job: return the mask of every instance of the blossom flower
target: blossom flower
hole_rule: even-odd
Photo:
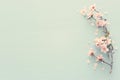
[[[99,47],[101,46],[102,41],[98,38],[96,38],[95,41],[96,46]]]
[[[93,49],[90,49],[88,53],[89,56],[94,56],[95,52]]]
[[[104,15],[101,13],[95,13],[95,15],[94,15],[96,19],[100,18]]]
[[[97,20],[96,22],[96,26],[99,27],[105,27],[107,24],[107,22],[103,20]]]
[[[101,55],[97,56],[97,61],[103,61],[103,57],[104,56]]]
[[[81,10],[80,13],[85,16],[87,13],[87,12],[86,8],[85,8]]]
[[[108,39],[104,42],[108,45],[112,43],[112,40],[110,39]]]
[[[106,46],[105,44],[101,46],[101,52],[107,53],[109,50],[107,47],[107,44]]]
[[[111,44],[112,41],[110,41],[112,40],[103,36],[101,37],[100,38],[100,39],[103,43],[107,45]]]
[[[99,37],[101,38],[96,38],[95,41],[95,43],[97,47],[101,47],[101,45],[106,44],[104,42],[104,38],[106,37]]]
[[[94,4],[89,7],[90,11],[94,11],[96,9],[96,5]]]
[[[106,53],[110,50],[106,47],[110,44],[111,44],[111,39],[104,37],[99,37],[101,38],[96,38],[95,41],[96,46],[100,48],[102,50],[100,51]]]
[[[93,12],[92,11],[88,13],[87,16],[88,19],[92,17],[93,16]]]

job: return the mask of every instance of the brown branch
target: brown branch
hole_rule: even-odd
[[[111,69],[110,69],[110,73],[112,73],[113,62],[109,63],[102,59],[102,60],[99,60],[100,62],[103,62],[105,64],[109,65]],[[97,59],[97,56],[95,54],[93,55]],[[114,59],[112,58],[112,59]],[[112,56],[113,57],[113,56]]]

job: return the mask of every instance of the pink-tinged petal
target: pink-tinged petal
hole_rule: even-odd
[[[87,9],[85,8],[81,10],[80,12],[84,17],[87,13]]]
[[[103,14],[101,13],[95,13],[95,15],[94,15],[96,19],[97,19],[103,16]]]
[[[97,61],[103,61],[103,57],[104,56],[101,55],[97,56]]]
[[[88,53],[88,56],[94,56],[95,52],[93,49],[90,49]]]
[[[107,39],[106,42],[107,45],[111,44],[112,40],[111,39]]]
[[[96,46],[99,47],[101,46],[102,41],[98,38],[96,38],[95,41]]]
[[[107,53],[109,50],[107,47],[107,44],[106,46],[105,44],[101,46],[101,52]]]
[[[97,20],[96,22],[96,26],[99,27],[103,27],[107,25],[107,22],[103,20]]]
[[[96,9],[96,5],[94,4],[89,7],[90,11],[94,11]]]
[[[87,15],[87,17],[88,19],[92,17],[93,16],[93,12],[91,10]]]

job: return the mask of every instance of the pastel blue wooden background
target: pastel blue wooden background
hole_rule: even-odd
[[[108,79],[115,80],[119,80],[120,78],[120,53],[119,49],[120,45],[120,17],[120,11],[119,9],[120,5],[120,1],[118,0],[91,0],[93,1],[85,0],[1,0],[0,3],[0,80],[110,80]],[[93,40],[95,35],[94,34],[95,28],[90,26],[84,18],[80,15],[80,11],[84,6],[88,6],[92,4],[92,3],[96,3],[96,5],[104,11],[106,11],[109,13],[106,16],[110,22],[110,30],[113,37],[112,37],[116,42],[118,49],[118,50],[114,56],[114,64],[113,73],[110,75],[107,68],[104,72],[99,68],[95,71],[94,71],[92,66],[93,64],[88,65],[86,62],[87,58],[88,60],[87,53],[89,48],[88,46],[88,42]]]

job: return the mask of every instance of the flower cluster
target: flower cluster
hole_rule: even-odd
[[[101,52],[99,52],[99,55],[96,55],[96,51],[92,48],[89,50],[88,55],[92,57],[95,57],[96,62],[95,63],[101,62],[106,64],[110,66],[110,73],[112,72],[113,62],[113,55],[114,51],[113,51],[114,49],[112,43],[111,36],[110,38],[110,33],[107,28],[108,23],[107,20],[108,19],[103,18],[103,14],[100,12],[98,10],[95,4],[91,5],[89,8],[85,8],[80,11],[80,12],[83,16],[87,18],[87,20],[88,20],[98,28],[102,28],[104,36],[103,34],[101,37],[97,37],[94,41],[95,45],[98,49],[100,49]],[[109,62],[105,61],[104,56],[101,54],[106,53],[107,57],[108,55]],[[98,64],[95,64],[95,68],[97,65]],[[89,60],[88,62],[90,62]]]
[[[107,53],[109,51],[108,47],[111,43],[112,42],[111,39],[107,38],[103,36],[104,37],[96,38],[95,41],[95,45],[101,49],[101,52]]]
[[[90,49],[88,53],[89,56],[94,56],[95,52],[93,49]]]
[[[93,49],[90,49],[88,53],[89,56],[94,56],[96,57],[96,61],[102,61],[103,60],[103,56],[101,55],[95,56],[95,52]]]
[[[93,5],[92,5],[88,8],[89,9],[85,8],[80,11],[81,14],[89,19],[94,18],[92,19],[96,19],[95,20],[94,24],[98,27],[103,27],[107,25],[108,25],[108,23],[106,19],[103,19],[102,15],[103,17],[103,14],[101,12],[97,11],[96,6],[94,3]]]
[[[97,56],[97,61],[103,61],[103,57],[104,56],[101,55]]]

